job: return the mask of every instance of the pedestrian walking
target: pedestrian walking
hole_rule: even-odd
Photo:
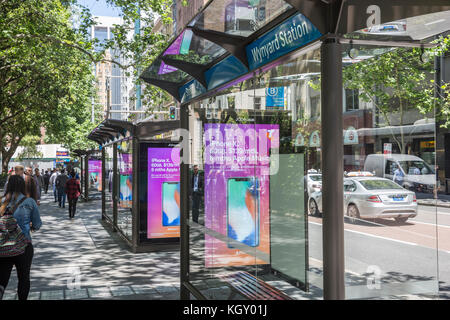
[[[404,174],[400,168],[401,167],[397,167],[394,171],[393,180],[395,182],[399,185],[403,187]]]
[[[67,181],[66,186],[66,192],[69,205],[69,218],[74,218],[76,210],[76,207],[77,201],[81,193],[81,185],[79,180],[77,179],[74,171],[73,170],[70,174],[71,178]]]
[[[49,182],[51,185],[53,190],[54,198],[54,202],[57,202],[57,196],[56,179],[59,174],[60,174],[58,169],[54,169],[54,171],[51,176]]]
[[[43,174],[44,185],[44,189],[46,195],[48,192],[49,183],[50,177],[51,176],[48,170],[46,170],[44,176]]]
[[[193,168],[193,172],[191,180],[191,185],[192,207],[192,220],[197,223],[198,223],[199,214],[199,210],[203,192],[203,187],[204,177],[203,177],[199,174],[198,165],[194,165]]]
[[[58,199],[58,203],[59,207],[65,208],[66,196],[66,184],[69,178],[68,177],[65,171],[65,169],[61,169],[61,174],[56,177],[55,184],[57,189]]]
[[[25,180],[19,175],[10,176],[9,182],[0,206],[0,231],[6,231],[2,233],[8,233],[8,242],[13,242],[13,245],[1,246],[0,269],[0,287],[4,291],[7,287],[13,266],[16,267],[18,279],[18,287],[17,291],[19,300],[26,300],[28,296],[30,288],[30,273],[34,251],[30,232],[39,230],[42,224],[40,217],[38,205],[34,199],[25,195]],[[0,234],[0,246],[2,237]],[[13,225],[15,220],[17,225]],[[13,219],[8,216],[12,215]],[[1,223],[4,220],[5,224]]]
[[[20,176],[24,179],[25,183],[25,195],[34,199],[38,205],[40,204],[38,191],[37,184],[36,180],[29,174],[30,170],[25,171],[25,170],[24,166],[20,165],[16,165],[14,169],[15,175],[19,175]],[[5,191],[7,187],[8,186],[5,186]]]
[[[41,198],[42,193],[44,189],[44,179],[43,175],[40,172],[38,168],[35,168],[35,174],[34,176],[38,184],[39,191],[40,197]]]

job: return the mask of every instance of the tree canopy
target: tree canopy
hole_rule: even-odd
[[[4,169],[15,150],[25,136],[40,135],[40,127],[44,126],[49,134],[60,134],[73,119],[82,124],[88,117],[86,110],[91,104],[91,98],[94,94],[93,85],[94,78],[91,69],[91,61],[102,58],[91,53],[92,44],[84,33],[73,28],[72,21],[71,1],[47,0],[9,0],[0,2],[0,144]]]

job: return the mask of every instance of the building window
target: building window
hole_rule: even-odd
[[[261,108],[261,97],[255,97],[254,100],[254,109],[256,110],[260,110]]]
[[[359,108],[359,93],[358,89],[345,89],[345,110],[347,111],[358,110]]]

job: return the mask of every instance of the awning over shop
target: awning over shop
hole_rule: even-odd
[[[275,62],[283,56],[297,49],[311,45],[327,35],[333,34],[339,37],[341,42],[350,45],[418,46],[427,47],[434,36],[450,30],[450,4],[448,0],[308,0],[273,0],[269,1],[249,0],[212,0],[190,21],[182,32],[174,38],[168,46],[140,76],[145,82],[162,88],[183,104],[206,93],[219,90],[232,82],[238,81],[253,71],[259,72],[261,68]]]

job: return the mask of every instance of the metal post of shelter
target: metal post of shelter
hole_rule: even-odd
[[[88,200],[89,202],[89,162],[88,164],[89,158],[89,153],[86,153],[85,157],[84,158],[84,165],[85,169],[84,174],[84,189],[85,193],[84,194],[86,203]]]
[[[102,148],[101,152],[102,160],[102,172],[101,185],[102,205],[102,214],[101,216],[103,221],[105,219],[106,203],[105,199],[106,195],[106,190],[105,192],[106,184],[106,166],[105,162],[106,156],[105,148]]]
[[[321,49],[321,88],[322,102],[321,106],[322,136],[322,158],[323,181],[322,185],[323,199],[323,272],[324,276],[323,283],[324,300],[336,300],[345,299],[344,237],[343,186],[343,140],[342,91],[343,93],[341,45],[337,38],[332,35],[324,40]]]
[[[117,220],[118,212],[118,206],[117,206],[119,199],[119,182],[118,167],[117,160],[118,162],[117,147],[117,143],[114,143],[113,146],[113,194],[112,198],[113,202],[113,231],[117,233],[117,224],[118,218]]]
[[[132,142],[132,248],[133,252],[137,252],[139,244],[139,224],[140,208],[139,185],[139,156],[140,152],[139,147],[139,142],[137,137],[133,137]]]
[[[180,210],[180,262],[180,300],[190,300],[190,290],[185,286],[189,281],[189,227],[188,223],[189,215],[189,164],[182,161],[180,164],[180,191],[181,195]],[[180,127],[183,132],[189,132],[189,109],[186,107],[180,107]],[[189,139],[186,134],[182,134],[183,139],[182,144],[183,147],[181,151],[183,153],[180,155],[183,160],[189,159]]]

